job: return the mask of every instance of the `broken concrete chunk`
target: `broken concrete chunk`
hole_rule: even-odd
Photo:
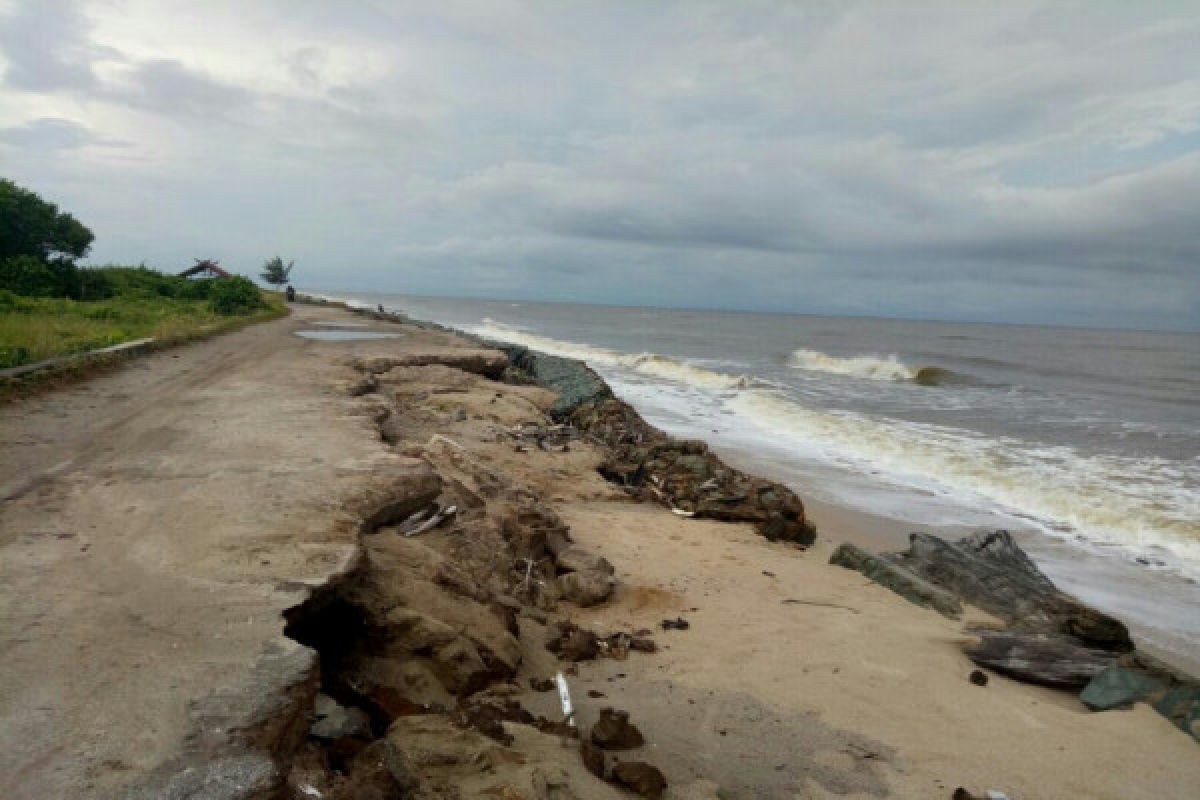
[[[428,350],[395,356],[359,358],[352,361],[352,366],[361,371],[369,374],[380,375],[398,367],[416,367],[434,365],[442,365],[493,379],[500,379],[509,364],[508,357],[500,351],[487,349],[445,348],[429,348]]]
[[[546,642],[546,649],[558,655],[565,660],[577,662],[596,658],[600,650],[598,637],[593,633],[568,622],[561,623]]]
[[[606,756],[603,751],[585,738],[580,744],[581,759],[586,769],[594,775],[602,780],[607,780],[607,775]]]
[[[369,716],[359,708],[344,707],[327,695],[320,693],[315,697],[314,710],[314,721],[310,729],[310,735],[317,739],[332,740],[348,737],[370,738],[371,733]]]
[[[919,606],[931,608],[948,617],[956,618],[962,614],[962,607],[959,601],[953,594],[930,583],[909,570],[894,563],[885,557],[872,554],[850,543],[842,543],[830,558],[830,563],[863,573],[868,578]]]
[[[638,728],[629,722],[629,712],[606,708],[600,711],[599,719],[593,726],[591,732],[591,741],[598,746],[606,750],[626,750],[641,747],[645,743],[644,738]]]
[[[615,574],[615,569],[611,563],[603,557],[592,554],[577,546],[570,546],[564,549],[555,551],[555,558],[557,566],[563,572],[580,572],[595,571],[610,575]]]
[[[457,636],[454,640],[437,648],[433,653],[433,659],[438,676],[449,691],[456,694],[464,694],[478,689],[485,685],[491,672],[483,660],[474,644],[463,636]]]
[[[660,770],[655,767],[644,762],[619,762],[612,768],[612,778],[613,782],[630,790],[642,797],[657,800],[662,797],[667,785],[666,779]]]
[[[419,651],[432,650],[453,641],[458,635],[454,628],[426,614],[409,608],[398,607],[390,610],[384,615],[389,642],[409,651]]]
[[[403,797],[419,786],[419,782],[403,754],[388,739],[380,739],[368,746],[356,755],[349,766],[346,778],[337,788],[332,800],[360,800],[364,798],[382,798]]]
[[[552,767],[541,768],[537,767],[531,772],[531,783],[536,800],[577,800],[577,796],[570,787],[568,777],[565,771],[560,768]]]
[[[582,607],[589,607],[605,602],[612,594],[615,582],[610,574],[596,570],[579,571],[560,575],[556,581],[557,587],[563,598]]]

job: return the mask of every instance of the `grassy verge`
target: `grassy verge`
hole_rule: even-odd
[[[281,295],[263,291],[265,307],[245,314],[225,315],[214,312],[207,300],[133,294],[89,302],[58,298],[31,298],[0,292],[0,367],[17,366],[88,351],[127,341],[154,337],[153,350],[201,339],[286,315],[288,311]],[[0,382],[0,402],[88,377],[122,362],[130,357],[124,353],[69,362],[59,367]]]

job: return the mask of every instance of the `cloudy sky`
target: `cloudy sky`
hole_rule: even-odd
[[[1200,3],[606,2],[219,0],[0,0],[0,172],[74,212],[98,234],[91,260],[178,268],[203,255],[250,275],[275,252],[296,260],[299,286],[526,299],[1145,327],[1200,328]]]

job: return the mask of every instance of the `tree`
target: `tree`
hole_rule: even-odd
[[[79,281],[75,260],[86,255],[94,238],[93,233],[69,213],[60,212],[55,204],[47,202],[34,192],[24,189],[7,179],[0,179],[0,288],[24,294],[74,296],[78,293]]]
[[[0,178],[0,260],[23,255],[32,256],[44,262],[57,258],[73,261],[86,255],[94,238],[93,233],[68,213],[60,212],[55,204],[47,202],[34,192],[19,187],[10,180]]]
[[[236,315],[245,314],[266,307],[260,289],[247,278],[237,276],[229,279],[214,279],[209,284],[209,305],[214,312],[224,315]]]
[[[285,265],[281,257],[277,256],[265,262],[261,276],[264,281],[275,286],[280,286],[289,282],[291,272],[294,265],[294,261],[289,262]]]

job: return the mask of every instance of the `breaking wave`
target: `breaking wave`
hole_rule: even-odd
[[[952,427],[917,423],[847,412],[810,409],[776,392],[751,390],[729,400],[729,409],[771,434],[817,449],[827,457],[884,472],[902,483],[983,500],[1005,510],[1037,521],[1049,534],[1078,535],[1101,546],[1121,548],[1132,554],[1167,551],[1179,559],[1185,572],[1197,573],[1200,562],[1200,533],[1195,525],[1200,513],[1200,464],[1159,459],[1085,454],[1065,446],[1053,446],[1006,437],[993,437]]]
[[[947,369],[933,366],[913,367],[903,362],[894,354],[884,357],[873,355],[846,357],[836,357],[816,350],[798,349],[791,354],[787,364],[793,368],[883,381],[908,381],[927,386],[940,386],[955,383],[968,383],[966,377]]]
[[[691,364],[671,357],[649,353],[629,354],[590,345],[560,340],[536,334],[485,318],[481,324],[472,328],[471,332],[483,337],[520,345],[553,355],[585,361],[594,367],[626,369],[644,375],[709,390],[725,390],[744,389],[755,385],[754,380],[744,375],[731,375]]]

